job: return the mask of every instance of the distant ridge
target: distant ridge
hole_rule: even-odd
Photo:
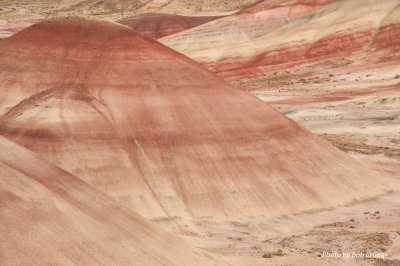
[[[214,25],[226,24],[228,20],[237,21],[237,14],[223,18],[204,25],[161,39],[162,43],[194,59],[222,77],[231,80],[260,75],[264,73],[326,59],[353,56],[367,66],[382,62],[382,60],[393,61],[392,67],[398,69],[398,54],[400,43],[400,9],[399,2],[395,0],[376,1],[372,0],[314,1],[306,1],[298,0],[274,9],[270,11],[277,16],[279,10],[291,10],[292,5],[300,11],[307,7],[310,12],[303,12],[303,17],[293,20],[289,19],[287,25],[281,25],[271,31],[260,32],[256,35],[257,29],[252,30],[243,25],[245,20],[240,20],[241,24],[237,25],[236,29],[231,29],[231,38],[236,41],[220,41],[228,38],[216,34],[221,28]],[[240,16],[249,18],[246,25],[253,26],[255,17],[267,20],[269,7],[262,4],[272,4],[266,1],[249,8],[250,14],[245,13]],[[313,5],[321,8],[314,10],[310,7]],[[253,36],[247,39],[242,36]],[[182,37],[186,40],[181,42]]]
[[[130,27],[135,31],[145,36],[153,39],[157,39],[177,33],[194,27],[208,22],[222,17],[220,16],[182,16],[170,14],[154,13],[148,13],[144,14],[141,14],[119,20],[117,22]]]
[[[335,1],[332,0],[262,0],[236,13],[176,34],[172,36],[167,36],[161,39],[160,42],[186,55],[207,67],[214,72],[218,73],[226,68],[227,70],[241,68],[236,71],[246,72],[248,66],[242,64],[249,60],[260,51],[271,45],[270,39],[266,39],[262,42],[258,40],[288,25],[300,18],[309,15],[320,8]],[[285,54],[277,56],[280,58],[285,56]],[[290,50],[284,53],[290,54]],[[257,46],[252,44],[258,42]]]

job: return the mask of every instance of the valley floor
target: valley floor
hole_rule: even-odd
[[[231,83],[247,89],[254,95],[273,105],[279,111],[363,163],[368,167],[377,171],[382,178],[388,178],[394,183],[392,191],[378,197],[339,208],[276,218],[271,220],[251,217],[247,220],[232,221],[227,223],[216,223],[211,217],[195,221],[179,234],[197,246],[220,256],[234,265],[400,265],[400,107],[399,80],[397,74],[389,74],[376,73],[372,70],[362,70],[345,58],[334,61],[330,60],[323,62],[327,67],[322,69],[320,63],[297,67],[289,70],[273,72],[262,77],[243,79]],[[327,254],[342,254],[347,252],[351,258],[326,258]],[[340,67],[331,66],[339,63]]]

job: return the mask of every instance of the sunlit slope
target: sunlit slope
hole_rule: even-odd
[[[386,186],[365,167],[315,136],[253,96],[224,82],[186,57],[154,41],[142,37],[126,27],[113,23],[95,21],[58,19],[42,22],[0,42],[0,133],[46,158],[57,165],[79,177],[124,205],[147,217],[188,217],[211,216],[217,218],[242,217],[255,215],[274,216],[347,203],[353,200],[375,195],[385,190]]]
[[[220,265],[222,262],[208,258],[190,246],[182,240],[163,231],[133,212],[124,210],[103,194],[96,191],[83,181],[53,165],[46,162],[28,150],[0,137],[0,237],[2,242],[0,246],[0,265],[7,265],[170,265],[190,265],[195,261],[197,265]]]

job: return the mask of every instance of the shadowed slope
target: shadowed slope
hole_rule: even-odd
[[[274,31],[251,40],[243,40],[239,43],[229,45],[225,43],[215,44],[211,47],[195,45],[182,45],[175,41],[191,31],[186,31],[162,40],[163,43],[193,58],[221,76],[231,79],[236,79],[243,76],[253,76],[277,69],[287,68],[292,66],[329,58],[348,56],[353,54],[369,52],[374,53],[379,49],[385,49],[388,45],[393,47],[391,51],[396,50],[394,43],[398,44],[398,22],[399,12],[398,1],[394,0],[377,1],[346,0],[335,2],[325,6],[310,15],[295,21]],[[380,54],[374,54],[370,57],[375,57]],[[386,46],[378,45],[385,42]],[[387,50],[384,54],[391,53]],[[219,20],[212,22],[217,24]],[[383,58],[379,57],[375,62]]]
[[[92,188],[84,182],[64,171],[40,159],[33,153],[1,137],[0,138],[0,236],[2,241],[0,248],[0,265],[133,265],[191,265],[194,261],[200,265],[212,265],[221,263],[210,259],[200,254],[189,246],[184,241],[157,228],[141,217],[129,211],[124,211],[114,202]]]
[[[147,217],[172,216],[190,217],[209,216],[221,218],[257,215],[272,216],[342,204],[357,198],[375,195],[386,187],[363,166],[358,164],[343,153],[313,135],[253,96],[222,81],[184,56],[156,42],[142,37],[127,27],[112,23],[63,19],[42,22],[0,43],[0,89],[1,134],[34,151],[81,178],[126,206]]]
[[[127,18],[117,21],[117,22],[130,27],[135,31],[145,36],[153,39],[157,39],[183,31],[197,26],[219,18],[221,16],[201,16],[199,17],[183,16],[168,14],[150,13],[142,14]]]

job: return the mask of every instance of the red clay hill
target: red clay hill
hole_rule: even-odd
[[[182,240],[158,228],[135,213],[121,209],[115,202],[92,188],[88,184],[55,166],[42,160],[35,154],[0,136],[0,234],[2,241],[0,248],[0,265],[132,265],[133,261],[137,265],[189,265],[196,261],[196,265],[221,265],[220,260],[208,258]]]
[[[332,206],[375,195],[385,190],[386,185],[365,167],[287,118],[260,100],[244,91],[226,83],[188,58],[152,40],[143,37],[125,26],[109,22],[74,19],[52,19],[32,26],[0,43],[0,133],[33,151],[112,197],[121,204],[147,217],[180,217],[187,218],[205,216],[221,219],[236,217],[262,216],[269,217]]]
[[[286,25],[290,25],[294,21],[304,16],[309,15],[314,11],[334,1],[332,0],[270,0],[266,1],[262,0],[236,13],[176,34],[172,36],[167,36],[161,39],[160,42],[186,55],[207,67],[213,71],[218,72],[220,68],[220,64],[227,69],[235,68],[238,60],[251,57],[264,47],[270,45],[270,41],[265,39],[263,43],[258,43],[258,47],[248,46],[257,40]],[[234,54],[231,50],[235,50]]]
[[[244,13],[250,20],[243,25],[249,25],[247,28],[241,24],[231,29],[230,38],[236,40],[228,42],[221,40],[222,29],[213,25],[237,21],[235,15],[226,17],[174,35],[163,38],[161,42],[174,49],[194,59],[219,75],[230,80],[235,80],[243,77],[256,76],[272,71],[332,58],[337,58],[354,56],[353,60],[365,66],[379,64],[389,61],[393,62],[392,67],[398,68],[400,23],[399,17],[400,11],[399,1],[395,0],[348,0],[338,1],[299,0],[295,1],[281,1],[280,6],[270,11],[276,16],[281,13],[277,10],[286,10],[282,17],[286,19],[287,25],[282,24],[271,31],[260,32],[255,38],[241,38],[237,36],[253,36],[255,31],[248,27],[255,25],[255,17]],[[268,0],[249,8],[257,10],[257,18],[268,19]],[[288,15],[294,7],[307,12],[299,13],[304,15],[292,21]],[[313,12],[312,6],[319,8]]]

